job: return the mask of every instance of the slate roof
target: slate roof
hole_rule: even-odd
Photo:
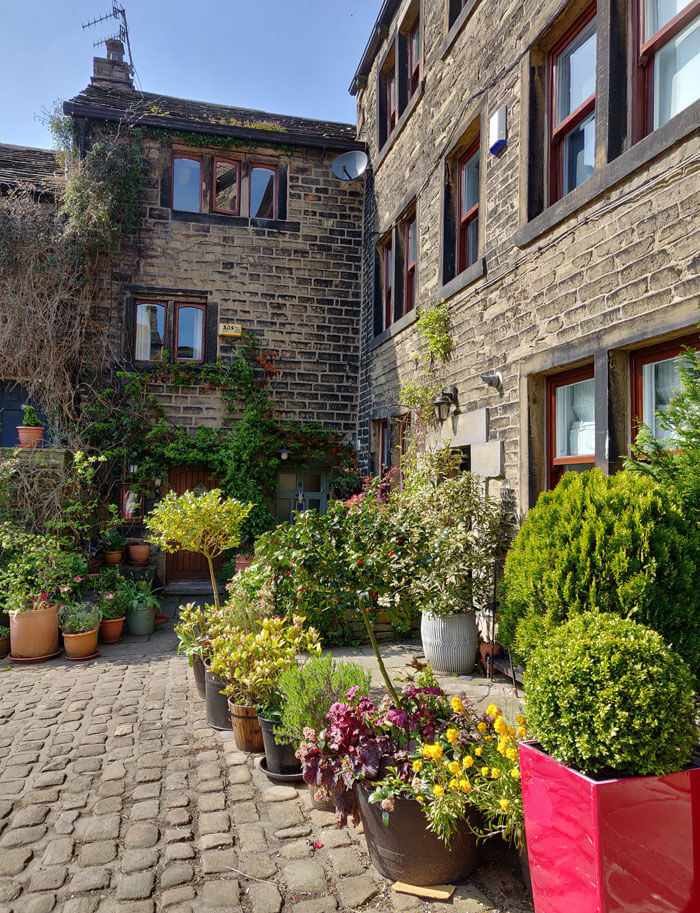
[[[62,176],[58,169],[55,153],[51,150],[46,150],[0,143],[0,187],[6,188],[20,182],[28,182],[40,188],[50,188],[55,187],[62,181]]]
[[[293,145],[320,147],[339,151],[364,147],[363,143],[356,141],[354,125],[316,120],[203,102],[150,93],[119,86],[90,85],[76,96],[64,103],[64,114],[110,121],[122,120],[147,127],[202,133]]]

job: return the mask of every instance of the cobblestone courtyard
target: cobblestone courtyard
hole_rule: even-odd
[[[460,886],[451,902],[427,905],[413,897],[393,893],[370,865],[361,832],[336,829],[333,815],[312,809],[306,789],[272,785],[254,766],[254,759],[237,751],[230,734],[218,733],[206,724],[203,702],[197,697],[186,661],[175,655],[176,640],[169,626],[149,639],[135,638],[103,649],[102,657],[85,665],[59,660],[36,666],[2,666],[2,701],[0,705],[0,913],[152,913],[156,911],[218,913],[244,910],[248,913],[321,913],[356,909],[364,904],[373,909],[484,913],[495,909],[517,913],[531,909],[518,876],[501,861],[492,861],[480,869],[474,884]]]

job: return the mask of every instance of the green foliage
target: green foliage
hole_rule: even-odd
[[[562,762],[588,774],[659,775],[681,770],[688,761],[697,735],[694,723],[692,678],[686,664],[666,646],[658,634],[631,620],[601,613],[585,613],[560,626],[531,655],[526,675],[526,701],[528,725],[545,750]]]
[[[10,629],[9,627],[4,625],[0,625],[0,638],[2,638],[9,637],[10,633]]]
[[[419,338],[419,349],[412,355],[417,364],[417,376],[406,380],[401,386],[399,398],[401,404],[415,411],[423,422],[430,424],[434,422],[433,401],[442,389],[443,378],[441,373],[435,374],[438,365],[446,363],[452,355],[453,345],[447,303],[443,300],[436,303],[431,301],[428,306],[420,311],[416,325]]]
[[[421,610],[437,616],[447,616],[485,607],[493,598],[493,584],[496,561],[503,544],[502,519],[500,505],[489,498],[480,480],[469,473],[462,473],[436,484],[424,475],[421,484],[414,479],[404,494],[398,498],[400,510],[407,512],[407,526],[410,530],[409,549],[415,553],[416,559],[411,589]]]
[[[152,585],[151,581],[143,580],[125,580],[119,585],[120,595],[124,600],[126,614],[130,615],[139,611],[153,609],[157,611],[159,607],[159,601],[152,590]]]
[[[304,617],[295,617],[288,619],[277,617],[262,619],[258,632],[252,633],[229,627],[212,642],[211,670],[229,684],[221,691],[232,698],[234,703],[261,708],[278,703],[278,683],[283,672],[296,662],[298,654],[302,652],[319,653],[318,633],[314,629],[306,627]]]
[[[688,662],[696,675],[700,672],[700,613],[698,579],[700,544],[697,530],[690,527],[668,493],[651,480],[624,471],[608,478],[599,469],[583,473],[566,473],[555,490],[543,493],[523,524],[506,559],[499,624],[499,639],[525,660],[550,630],[571,616],[593,609],[630,617],[656,630]]]
[[[236,549],[240,542],[242,525],[252,508],[251,504],[245,505],[235,499],[223,497],[219,488],[199,495],[187,490],[181,496],[171,491],[153,509],[145,520],[152,542],[167,552],[174,552],[180,549],[197,552],[205,557],[209,567],[213,590],[215,605],[219,607],[218,588],[212,562],[229,549]]]
[[[22,405],[23,418],[22,422],[25,427],[43,427],[43,423],[38,418],[35,408],[31,405]]]
[[[275,727],[275,740],[281,744],[293,742],[298,743],[304,738],[304,729],[309,728],[319,732],[326,727],[326,714],[333,703],[343,701],[351,688],[357,686],[362,694],[369,693],[372,675],[357,664],[349,662],[335,662],[329,652],[321,656],[314,656],[303,666],[292,666],[283,673],[279,681],[278,687],[282,711],[280,725]]]
[[[658,414],[658,422],[671,436],[663,440],[656,440],[647,426],[642,425],[635,444],[632,449],[634,457],[626,462],[625,468],[633,472],[649,476],[678,498],[690,523],[696,526],[700,525],[700,424],[700,351],[687,347],[679,362],[681,385],[679,392],[672,398],[665,412]]]
[[[126,544],[126,537],[120,533],[112,530],[103,537],[103,544],[106,551],[122,551]]]
[[[61,606],[58,612],[58,626],[64,634],[78,634],[93,631],[100,623],[102,616],[98,606],[87,603],[80,603],[76,604],[66,604]]]

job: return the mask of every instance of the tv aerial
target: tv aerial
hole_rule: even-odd
[[[116,19],[119,25],[117,32],[93,43],[93,47],[97,47],[109,40],[120,40],[125,47],[128,55],[130,72],[134,74],[134,68],[130,44],[128,28],[125,8],[119,6],[116,0],[113,0],[112,10],[99,17],[82,24],[82,29],[84,30],[111,19]]]
[[[367,168],[369,160],[367,154],[360,150],[351,150],[336,157],[331,164],[331,170],[336,177],[343,181],[351,181],[359,179],[365,172]]]

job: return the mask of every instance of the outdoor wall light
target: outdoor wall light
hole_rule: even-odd
[[[448,391],[442,391],[438,397],[433,402],[434,409],[436,418],[440,423],[444,423],[448,417],[453,404],[456,412],[458,407],[457,390],[456,385],[452,385]]]
[[[129,472],[129,474],[133,476],[137,473],[138,469],[138,465],[135,463],[130,463],[128,468]]]
[[[280,451],[280,459],[283,461],[287,461],[291,454],[291,450],[287,447],[283,446]]]
[[[494,387],[498,392],[502,392],[503,386],[502,376],[500,372],[496,372],[494,373],[486,373],[481,375],[481,380],[488,386]]]

